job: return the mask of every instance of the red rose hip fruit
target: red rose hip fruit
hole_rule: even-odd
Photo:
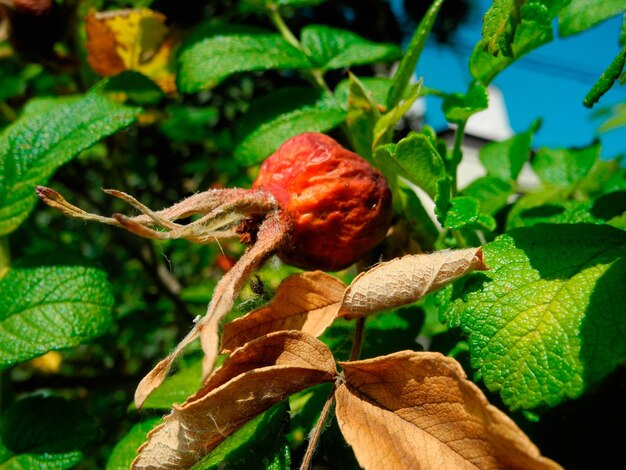
[[[304,133],[287,140],[277,151],[264,161],[253,187],[268,191],[275,197],[290,228],[290,236],[278,251],[279,258],[289,264],[306,269],[336,270],[344,268],[361,258],[383,240],[391,222],[391,194],[385,178],[363,158],[343,147],[333,139],[323,134],[315,133]]]

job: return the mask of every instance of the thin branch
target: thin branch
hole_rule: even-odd
[[[331,390],[315,426],[311,432],[307,449],[302,461],[300,468],[300,470],[309,470],[311,466],[313,456],[317,448],[321,436],[326,426],[326,424],[332,416],[332,412],[335,401],[336,384]]]

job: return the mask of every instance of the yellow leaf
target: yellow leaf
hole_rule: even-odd
[[[315,337],[319,336],[334,320],[337,316],[341,299],[346,287],[342,281],[321,271],[313,271],[293,275],[284,280],[280,285],[274,298],[269,305],[257,309],[225,325],[222,331],[222,353],[228,353],[256,338],[274,331],[285,330],[298,330],[303,331]]]
[[[291,394],[316,384],[334,380],[336,376],[335,363],[332,354],[325,345],[315,338],[298,331],[279,331],[254,340],[236,351],[209,377],[200,391],[191,397],[182,406],[176,406],[164,419],[163,424],[151,431],[145,444],[139,449],[139,453],[131,468],[136,470],[151,469],[182,469],[189,468],[227,437],[252,418]]]
[[[410,469],[432,470],[453,469],[457,470],[510,469],[556,470],[561,468],[558,464],[542,456],[536,447],[508,416],[490,404],[477,386],[468,380],[461,366],[453,359],[434,352],[403,351],[386,356],[360,361],[342,363],[345,381],[336,391],[336,414],[342,434],[353,448],[360,465],[367,469],[403,470]]]
[[[175,78],[173,70],[173,50],[177,42],[165,24],[165,16],[160,13],[144,8],[89,13],[86,19],[88,62],[94,71],[103,76],[111,76],[127,70],[131,70],[142,73],[154,81],[167,93],[175,92]]]
[[[342,301],[340,316],[350,319],[365,316],[411,303],[455,280],[474,270],[486,270],[481,247],[455,250],[443,250],[428,254],[410,255],[399,258],[380,264],[369,270],[358,275],[349,286]]]

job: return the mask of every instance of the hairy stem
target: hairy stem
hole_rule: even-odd
[[[467,120],[465,120],[459,123],[455,133],[455,137],[452,151],[450,169],[450,174],[452,178],[452,183],[451,194],[453,198],[458,195],[458,178],[457,173],[458,167],[462,159],[462,146],[465,128]]]
[[[325,403],[317,422],[310,435],[308,445],[299,470],[307,470],[311,467],[312,459],[319,443],[320,438],[326,426],[326,424],[332,416],[332,412],[335,401],[335,396],[336,386],[333,387]]]
[[[355,361],[359,359],[361,353],[364,336],[365,317],[361,317],[356,319],[352,345],[349,361]]]
[[[268,9],[268,15],[270,19],[283,38],[291,45],[301,51],[308,56],[308,53],[286,24],[280,14],[278,6],[274,6]],[[332,92],[325,81],[321,71],[313,69],[314,70],[300,70],[310,82],[312,85],[330,95],[332,95]]]

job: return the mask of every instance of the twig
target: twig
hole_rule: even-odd
[[[335,397],[336,385],[334,385],[326,401],[315,426],[311,432],[309,439],[309,443],[301,464],[300,470],[309,470],[313,456],[317,448],[321,436],[326,426],[326,424],[332,415],[332,411],[335,401]]]

